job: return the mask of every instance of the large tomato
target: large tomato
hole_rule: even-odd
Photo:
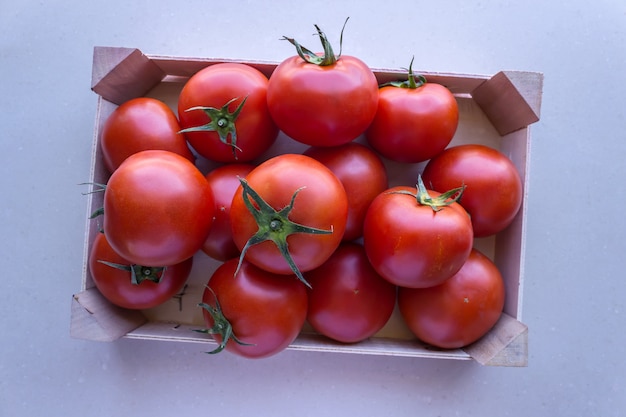
[[[388,180],[385,167],[378,155],[369,148],[356,142],[353,142],[334,147],[310,147],[303,153],[321,162],[326,166],[337,176],[344,186],[348,199],[349,206],[348,217],[344,240],[349,242],[362,236],[364,217],[371,201],[380,193],[388,188]]]
[[[410,67],[408,81],[385,85],[380,88],[378,106],[376,116],[366,132],[366,137],[369,144],[382,155],[392,160],[400,162],[413,163],[425,161],[433,157],[445,149],[451,141],[458,127],[459,114],[457,102],[452,93],[445,87],[439,84],[429,83],[422,77],[417,83]]]
[[[505,289],[501,274],[491,260],[477,250],[473,249],[467,261],[457,273],[440,285],[422,289],[414,289],[400,288],[398,292],[398,303],[400,312],[409,329],[422,341],[441,348],[460,348],[477,340],[489,331],[499,319],[504,305]]]
[[[437,285],[449,278],[460,269],[467,259],[474,243],[470,218],[465,210],[447,195],[459,197],[460,189],[455,189],[443,194],[425,189],[420,178],[417,195],[414,188],[403,186],[394,187],[376,197],[368,209],[364,224],[364,247],[372,265],[380,275],[399,286],[421,288]]]
[[[245,261],[241,265],[236,275],[238,260],[232,259],[222,264],[211,277],[203,294],[203,316],[208,329],[207,333],[211,333],[220,346],[210,353],[216,353],[224,349],[241,356],[249,358],[263,358],[279,353],[296,339],[305,321],[308,301],[305,287],[299,282],[286,276],[278,276],[260,269]]]
[[[102,295],[112,303],[118,306],[129,309],[146,309],[155,307],[165,302],[181,291],[189,276],[193,262],[193,258],[189,258],[176,265],[161,267],[140,266],[132,264],[114,251],[103,233],[98,233],[92,245],[88,263],[91,276],[96,286]],[[133,268],[135,278],[133,283]]]
[[[195,74],[185,83],[178,100],[178,113],[181,125],[190,144],[199,154],[210,160],[221,162],[248,162],[256,158],[271,146],[277,138],[278,130],[269,113],[267,105],[267,77],[257,69],[243,63],[220,63],[206,67]]]
[[[328,259],[341,242],[346,227],[348,204],[346,193],[339,179],[324,165],[310,157],[298,154],[281,154],[262,163],[249,173],[236,193],[231,204],[231,217],[233,238],[243,257],[255,265],[270,272],[281,274],[295,274],[303,281],[301,273],[316,268]]]
[[[233,258],[239,255],[239,251],[234,242],[232,236],[230,213],[231,202],[236,191],[240,185],[239,178],[245,178],[250,171],[255,167],[250,164],[233,163],[221,166],[210,171],[206,176],[212,191],[215,203],[215,218],[205,242],[202,247],[203,252],[215,259],[223,261]]]
[[[120,105],[105,121],[102,128],[100,140],[103,161],[107,169],[112,173],[129,156],[140,151],[152,149],[166,150],[177,153],[194,163],[195,158],[188,146],[184,135],[179,132],[181,128],[174,112],[163,102],[154,98],[140,97],[128,101]]]
[[[296,46],[298,54],[281,62],[270,76],[267,95],[269,111],[279,127],[285,134],[299,142],[316,146],[335,146],[352,141],[365,131],[375,116],[378,100],[378,84],[373,72],[365,63],[356,57],[344,55],[335,56],[329,42],[323,32],[316,25],[324,50],[324,54],[316,54],[301,46],[291,38],[284,38]]]
[[[450,147],[427,163],[422,175],[424,182],[435,190],[440,191],[465,184],[466,189],[459,202],[471,216],[475,237],[484,237],[500,232],[512,222],[521,207],[523,195],[523,187],[521,178],[515,166],[509,158],[499,151],[484,145],[473,144]]]
[[[174,265],[194,255],[202,246],[205,241],[212,223],[215,208],[211,189],[204,175],[188,160],[169,151],[150,150],[137,153],[127,158],[111,176],[106,186],[104,197],[104,215],[103,228],[109,242],[116,252],[133,263],[141,265],[159,266]]]
[[[396,302],[396,286],[381,277],[371,266],[362,245],[345,241],[336,251],[326,263],[304,275],[312,287],[309,291],[309,304],[307,320],[315,330],[328,337],[341,342],[350,343],[358,342],[372,336],[386,324],[394,309]]]

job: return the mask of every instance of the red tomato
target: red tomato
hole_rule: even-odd
[[[390,318],[396,304],[396,286],[381,277],[371,266],[362,245],[346,242],[339,247],[329,260],[319,267],[304,274],[312,287],[309,293],[309,304],[307,320],[316,331],[328,337],[341,342],[350,343],[358,342],[372,336],[382,328]]]
[[[178,102],[178,110],[181,126],[185,128],[185,134],[192,147],[201,155],[210,160],[221,162],[248,162],[256,158],[268,149],[276,141],[278,130],[268,111],[266,98],[267,94],[268,79],[264,74],[249,65],[237,63],[219,63],[202,69],[190,78],[181,91]]]
[[[188,160],[176,154],[166,151],[151,150],[137,153],[127,158],[111,176],[106,186],[104,197],[104,215],[103,228],[109,242],[116,252],[133,263],[143,265],[174,265],[194,255],[202,246],[208,234],[213,218],[215,208],[211,189],[204,175]]]
[[[521,206],[523,195],[523,187],[521,178],[515,166],[510,159],[500,152],[484,145],[471,144],[457,146],[449,148],[428,162],[423,172],[423,181],[434,189],[439,191],[465,184],[466,189],[460,201],[471,217],[475,237],[483,237],[492,235],[501,231],[513,221]]]
[[[456,273],[467,260],[473,244],[473,237],[470,219],[466,211],[457,203],[444,199],[450,204],[436,210],[418,201],[415,194],[415,188],[398,186],[382,193],[374,199],[367,212],[364,224],[364,246],[371,264],[379,274],[396,285],[414,288],[420,288],[438,285]],[[428,193],[433,200],[442,194],[429,190]]]
[[[349,241],[362,237],[363,227],[363,222],[368,207],[372,200],[380,193],[388,188],[388,180],[385,166],[377,154],[367,147],[354,142],[335,147],[311,147],[303,153],[321,162],[331,170],[341,181],[347,193],[349,207],[347,225],[343,240]]]
[[[481,253],[474,249],[460,271],[440,285],[422,289],[414,289],[400,288],[398,292],[398,303],[400,312],[409,329],[421,340],[431,345],[443,348],[460,348],[476,341],[489,331],[499,319],[504,305],[505,289],[501,274],[491,260]]]
[[[220,346],[211,353],[217,353],[224,348],[232,353],[249,358],[262,358],[277,354],[289,346],[298,335],[306,319],[307,301],[306,288],[298,281],[285,276],[280,276],[264,271],[245,261],[241,265],[236,276],[234,276],[238,262],[236,258],[222,264],[212,275],[204,292],[202,300],[207,308],[219,311],[217,323],[212,314],[204,307],[203,315],[207,328],[218,330],[213,336]],[[232,336],[226,335],[227,331],[231,332]]]
[[[458,106],[455,98],[449,90],[442,85],[429,83],[422,77],[420,82],[416,83],[410,68],[408,82],[386,85],[380,88],[378,106],[376,116],[365,135],[369,144],[383,156],[398,162],[413,163],[425,161],[433,157],[445,149],[451,141],[458,126],[459,115]]]
[[[230,212],[231,203],[234,195],[240,184],[239,178],[245,178],[250,171],[254,168],[254,165],[248,164],[238,164],[229,164],[216,168],[208,173],[206,177],[212,190],[215,203],[215,218],[202,249],[204,253],[213,258],[221,261],[225,261],[239,255],[239,251],[233,240],[231,227]]]
[[[231,217],[233,237],[236,245],[248,261],[265,270],[280,274],[295,274],[302,280],[301,273],[316,268],[328,259],[341,242],[346,226],[348,207],[348,200],[342,184],[339,180],[327,167],[310,157],[296,154],[282,154],[264,162],[251,171],[246,178],[246,183],[266,204],[261,204],[248,193],[244,197],[244,188],[240,187],[234,196],[231,206]],[[315,232],[311,230],[303,231],[301,226],[319,231]],[[254,207],[253,211],[246,205],[246,201]],[[245,248],[248,241],[256,243]],[[293,260],[293,264],[288,263],[288,259]],[[259,236],[266,237],[259,240]]]
[[[189,276],[193,262],[193,258],[189,258],[178,264],[171,266],[167,266],[164,270],[158,267],[150,267],[133,265],[115,252],[106,239],[104,234],[98,232],[93,243],[89,257],[89,270],[94,283],[102,295],[112,303],[123,308],[132,309],[146,309],[155,307],[170,299],[181,291]],[[130,268],[136,268],[137,283],[132,282]],[[106,264],[101,261],[128,267],[130,270],[123,270],[111,265]]]
[[[180,126],[175,114],[164,102],[153,98],[139,97],[128,101],[120,105],[105,121],[102,128],[100,140],[103,161],[107,169],[112,173],[129,156],[140,151],[152,149],[167,150],[179,154],[194,163],[195,158],[188,146],[184,135],[180,133]]]
[[[378,99],[378,87],[376,78],[370,68],[362,61],[355,57],[343,55],[336,57],[325,36],[316,25],[324,50],[324,54],[316,54],[300,46],[293,39],[285,38],[297,46],[298,54],[281,62],[270,76],[267,95],[269,111],[280,129],[288,136],[299,142],[315,146],[335,146],[352,141],[365,131],[375,116]]]

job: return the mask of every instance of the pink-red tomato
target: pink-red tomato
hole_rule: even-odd
[[[523,197],[523,187],[521,178],[515,166],[509,158],[499,151],[484,145],[473,144],[450,147],[427,163],[422,175],[425,184],[438,191],[453,188],[464,184],[466,188],[459,202],[471,216],[475,237],[483,237],[495,234],[505,229],[513,221],[521,206]]]
[[[194,255],[202,246],[205,241],[212,223],[215,208],[211,189],[205,177],[189,160],[169,151],[151,150],[137,153],[127,158],[109,178],[104,195],[104,214],[103,229],[109,242],[116,252],[134,264],[156,266],[174,265]]]
[[[420,340],[431,345],[442,348],[460,348],[476,341],[489,331],[499,319],[503,309],[505,297],[505,289],[501,274],[492,261],[479,251],[474,249],[461,269],[449,279],[437,286],[421,289],[400,288],[398,292],[398,305],[402,316],[408,327]]]
[[[98,233],[93,241],[88,263],[91,276],[100,293],[112,303],[120,307],[130,309],[147,309],[159,306],[181,291],[189,276],[193,263],[193,258],[189,258],[175,265],[169,266],[160,271],[150,266],[140,266],[137,273],[138,283],[132,283],[130,270],[123,270],[111,265],[107,265],[101,261],[133,268],[135,266],[115,252],[106,239],[104,234]],[[149,275],[161,278],[158,282],[143,278]]]
[[[234,128],[235,138],[232,133],[224,134],[225,144],[220,139],[219,130],[186,132],[185,135],[194,150],[207,159],[219,162],[249,162],[261,155],[274,143],[278,135],[278,130],[268,111],[267,100],[268,79],[263,73],[249,65],[238,63],[220,63],[206,67],[195,74],[185,83],[178,100],[178,113],[181,126],[186,129],[202,126],[212,121],[222,129]],[[213,119],[204,111],[199,109],[189,110],[198,107],[207,107],[221,110],[229,102],[226,111]],[[238,115],[234,114],[245,98],[245,102]],[[235,116],[234,120],[228,119]]]
[[[195,158],[188,146],[184,135],[179,132],[181,128],[174,112],[163,102],[154,98],[140,97],[128,101],[122,104],[107,118],[102,127],[100,141],[103,161],[108,171],[112,173],[127,157],[140,151],[154,149],[166,150],[179,154],[194,163]]]
[[[349,207],[347,224],[343,240],[349,241],[362,237],[363,223],[367,209],[372,200],[380,193],[388,188],[388,180],[385,166],[377,154],[369,148],[356,142],[351,142],[346,144],[334,147],[310,147],[303,153],[321,162],[331,170],[341,181],[347,194]]]
[[[206,240],[202,247],[202,251],[212,258],[223,261],[233,258],[239,255],[239,251],[234,242],[232,236],[230,213],[231,202],[236,191],[240,185],[239,178],[245,178],[250,171],[255,167],[250,164],[233,163],[221,166],[210,171],[206,176],[212,191],[215,203],[215,217]]]
[[[204,289],[202,302],[216,309],[216,298],[223,315],[232,327],[232,334],[244,344],[240,344],[232,339],[227,340],[225,349],[230,352],[248,358],[261,358],[274,355],[286,349],[297,337],[305,321],[308,302],[305,286],[298,281],[287,276],[280,276],[264,271],[245,261],[242,264],[236,276],[234,275],[238,262],[235,258],[222,264],[211,277],[207,285],[212,290]],[[212,328],[215,322],[211,314],[203,309],[203,315],[207,328]],[[224,336],[218,333],[213,335],[216,341],[221,344]]]
[[[323,265],[306,273],[305,277],[312,287],[309,291],[308,323],[318,332],[332,339],[346,343],[355,343],[370,337],[380,330],[389,320],[396,304],[396,286],[381,277],[371,266],[362,245],[345,241]]]

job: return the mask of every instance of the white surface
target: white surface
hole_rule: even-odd
[[[201,415],[354,416],[626,416],[624,233],[626,228],[623,216],[626,143],[625,139],[626,5],[623,1],[487,1],[285,2],[139,1],[47,2],[0,0],[0,167],[2,235],[0,293],[0,416]],[[345,16],[351,16],[344,37],[344,53],[358,56],[373,66],[406,67],[415,53],[417,69],[490,74],[505,68],[545,72],[542,120],[534,126],[523,320],[530,326],[530,365],[523,369],[490,368],[467,362],[287,352],[267,360],[249,361],[231,355],[207,356],[194,344],[186,345],[124,340],[109,344],[72,340],[69,336],[70,295],[79,289],[86,200],[78,183],[87,180],[96,98],[89,88],[93,45],[138,47],[147,53],[280,60],[294,53],[288,44],[278,40],[283,35],[294,36],[315,47],[313,23],[319,23],[331,39],[337,39]]]

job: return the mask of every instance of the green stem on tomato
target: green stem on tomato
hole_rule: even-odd
[[[128,265],[119,264],[101,260],[98,260],[98,262],[117,269],[129,272],[131,273],[131,283],[134,285],[138,285],[144,281],[151,281],[158,284],[162,279],[166,271],[166,267],[152,267],[137,265],[136,264]]]
[[[289,41],[295,47],[297,52],[300,57],[307,62],[315,65],[324,66],[335,64],[342,54],[343,33],[349,17],[345,21],[341,31],[340,40],[340,53],[337,55],[334,54],[332,47],[325,34],[316,23],[315,26],[323,48],[323,55],[321,56],[310,50],[304,47],[294,39],[285,36],[281,39]]]
[[[459,201],[466,187],[466,185],[452,189],[435,197],[431,197],[426,188],[420,175],[418,175],[417,191],[415,194],[411,192],[403,190],[393,191],[390,193],[410,195],[415,198],[418,204],[431,207],[434,212],[439,211],[443,208]]]
[[[412,68],[414,57],[413,57],[409,66],[407,79],[402,81],[393,81],[386,83],[380,85],[380,87],[388,86],[392,86],[396,87],[401,88],[415,89],[422,86],[426,84],[427,82],[426,78],[421,74],[416,76],[413,72]]]

